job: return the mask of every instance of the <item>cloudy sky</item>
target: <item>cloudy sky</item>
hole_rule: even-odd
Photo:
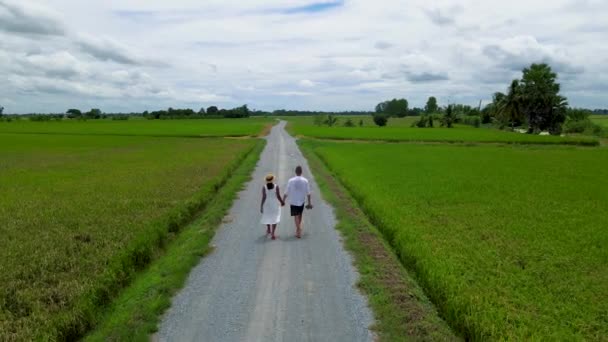
[[[406,97],[412,106],[423,106],[427,96],[437,96],[440,103],[455,102],[473,104],[490,99],[493,92],[505,90],[511,79],[520,76],[522,67],[534,62],[548,62],[558,72],[563,94],[567,96],[571,105],[598,108],[608,108],[608,0],[461,0],[376,0],[280,0],[124,0],[120,1],[42,0],[0,0],[0,104],[10,113],[63,112],[68,108],[100,108],[106,112],[151,110],[169,107],[234,106],[246,104],[255,109],[370,110],[380,101],[396,97]]]

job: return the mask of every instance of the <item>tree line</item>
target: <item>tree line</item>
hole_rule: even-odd
[[[547,63],[534,63],[522,70],[522,77],[512,81],[505,93],[499,92],[494,93],[492,102],[482,108],[481,103],[476,107],[460,104],[449,104],[445,107],[439,107],[436,97],[429,97],[424,108],[409,108],[407,99],[394,99],[382,102],[375,106],[374,121],[379,126],[384,126],[390,117],[404,117],[410,115],[421,116],[412,126],[419,127],[434,127],[437,120],[442,126],[451,128],[456,122],[478,127],[485,124],[495,125],[502,129],[508,128],[513,130],[517,127],[523,127],[528,133],[535,134],[547,130],[550,134],[590,132],[601,132],[601,127],[592,123],[589,119],[590,114],[608,114],[608,110],[598,109],[594,111],[574,108],[569,107],[567,98],[560,94],[560,85],[557,81],[557,75]]]

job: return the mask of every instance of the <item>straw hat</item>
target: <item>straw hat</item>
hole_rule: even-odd
[[[274,176],[272,173],[269,173],[265,178],[265,179],[267,183],[271,183],[273,182],[275,177]]]

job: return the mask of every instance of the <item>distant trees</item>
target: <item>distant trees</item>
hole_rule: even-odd
[[[275,110],[271,113],[266,113],[275,116],[323,116],[330,115],[343,116],[347,115],[349,116],[370,115],[375,112],[365,111],[312,111],[296,110],[292,110],[278,109],[280,110]]]
[[[87,119],[99,119],[102,117],[102,113],[100,109],[94,108],[88,112],[84,113],[84,117]]]
[[[223,109],[219,110],[219,114],[226,118],[245,118],[250,116],[250,112],[247,105],[242,106],[231,109]]]
[[[441,119],[441,126],[443,127],[452,128],[454,123],[456,122],[456,116],[453,110],[452,104],[447,106],[445,113]]]
[[[68,109],[66,112],[68,118],[72,119],[75,118],[81,118],[82,116],[82,112],[78,109]]]
[[[242,118],[249,117],[251,113],[246,104],[242,106],[230,109],[219,109],[215,106],[210,106],[206,111],[203,107],[197,112],[190,108],[180,109],[176,109],[171,107],[166,110],[153,111],[149,113],[144,112],[143,116],[149,119],[185,119],[208,118],[215,118],[219,117],[230,118]]]
[[[431,96],[427,101],[427,102],[425,106],[425,112],[428,114],[433,114],[438,112],[439,111],[439,107],[437,103],[437,99],[433,96]]]
[[[384,114],[393,117],[404,117],[408,115],[408,101],[405,99],[393,99],[391,100],[382,102],[375,106],[375,112],[378,114]]]
[[[0,106],[0,117],[4,116],[3,115],[4,107],[2,106]]]
[[[544,63],[540,64],[533,64],[528,68],[524,68],[521,83],[523,98],[523,111],[528,122],[530,134],[544,130],[548,130],[552,134],[557,134],[561,133],[561,127],[566,118],[567,99],[559,94],[560,88],[560,84],[556,82],[557,76],[551,69],[549,65]]]
[[[542,63],[532,65],[522,70],[522,80],[513,80],[506,94],[498,92],[494,94],[493,103],[488,106],[482,112],[489,110],[493,111],[496,118],[504,125],[510,125],[512,129],[517,125],[528,123],[528,133],[537,133],[541,131],[548,131],[552,134],[559,134],[566,119],[566,113],[568,106],[567,99],[559,94],[561,86],[556,82],[557,76],[548,64]]]
[[[207,108],[207,115],[216,115],[218,112],[219,111],[217,106],[211,106]]]
[[[519,126],[523,120],[523,109],[524,99],[521,87],[518,80],[513,80],[506,95],[499,92],[494,94],[494,100],[497,106],[496,111],[497,116],[503,124],[510,125],[513,131],[516,122]]]
[[[423,108],[413,107],[415,108],[411,108],[408,112],[408,115],[411,116],[419,116],[425,113],[425,110]]]

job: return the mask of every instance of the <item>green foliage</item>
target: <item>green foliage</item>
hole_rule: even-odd
[[[521,91],[523,98],[523,111],[526,117],[530,132],[537,132],[547,130],[553,134],[557,134],[561,133],[561,126],[565,120],[566,116],[567,101],[565,97],[559,95],[560,85],[556,82],[557,76],[548,65],[544,64],[532,64],[530,67],[523,70],[523,76],[521,82]]]
[[[461,123],[467,125],[472,126],[478,128],[481,126],[481,121],[482,121],[480,116],[465,116],[461,118]]]
[[[66,112],[68,118],[72,119],[73,118],[78,118],[82,117],[82,112],[78,109],[68,109]]]
[[[410,109],[408,113],[409,116],[420,116],[424,114],[425,112],[425,110],[421,108],[415,107],[411,109]]]
[[[452,105],[449,105],[446,110],[446,111],[441,120],[441,126],[443,127],[452,128],[454,123],[456,122],[457,118],[454,112],[453,113],[453,109]]]
[[[365,144],[315,142],[315,151],[348,189],[375,226],[379,228],[403,263],[417,278],[442,315],[456,331],[468,340],[602,340],[608,333],[605,315],[608,310],[608,267],[605,247],[608,236],[608,151],[600,148],[576,149],[568,147],[507,148],[494,146],[461,146],[369,143]],[[404,175],[425,175],[421,177],[404,177]],[[423,132],[433,132],[438,130],[417,130]]]
[[[242,106],[231,109],[220,109],[219,114],[226,118],[246,118],[250,116],[250,112],[246,104]]]
[[[373,120],[376,125],[380,127],[382,127],[386,126],[388,121],[388,117],[386,115],[382,114],[376,114],[374,115],[373,116]]]
[[[102,117],[102,113],[100,109],[99,109],[93,108],[95,109],[92,109],[88,112],[84,113],[83,117],[84,116],[87,119],[99,119]]]
[[[438,112],[439,111],[439,107],[437,103],[437,99],[435,97],[431,96],[427,101],[427,102],[425,106],[425,112],[428,114],[434,114]]]
[[[483,108],[481,112],[481,120],[482,124],[488,124],[492,123],[495,110],[495,105],[494,103],[490,103]]]
[[[589,119],[593,112],[591,110],[579,108],[567,108],[566,112],[566,116],[568,120],[576,121],[580,121]]]
[[[115,115],[111,115],[111,120],[118,121],[124,121],[129,120],[129,115],[125,115],[117,114]]]
[[[52,118],[52,116],[50,115],[35,114],[29,116],[29,120],[35,122],[39,122],[50,121]]]
[[[503,126],[510,126],[513,131],[515,126],[520,126],[524,119],[523,110],[525,102],[524,92],[518,80],[513,80],[506,95],[499,93],[495,94],[497,114],[497,117]]]
[[[428,126],[429,120],[427,115],[423,115],[419,117],[418,120],[412,123],[411,127],[413,127],[424,128]]]
[[[325,124],[330,127],[336,126],[338,122],[338,118],[336,116],[329,114],[324,121],[324,125]]]
[[[77,340],[94,322],[96,315],[137,272],[144,268],[170,235],[182,227],[215,195],[220,184],[229,176],[229,172],[256,143],[252,138],[247,140],[100,136],[15,134],[0,134],[0,159],[4,162],[0,174],[0,188],[4,189],[0,201],[0,227],[5,238],[0,240],[0,258],[3,270],[0,274],[0,340]],[[81,122],[81,127],[94,123]]]
[[[343,125],[345,127],[355,127],[355,125],[352,120],[353,119],[348,118]]]
[[[563,131],[566,133],[575,133],[593,136],[603,137],[606,133],[606,129],[603,127],[591,121],[589,118],[579,120],[567,119],[563,127]]]
[[[291,110],[279,109],[281,110],[276,110],[269,114],[273,116],[289,117],[304,116],[314,116],[318,115],[325,116],[330,114],[340,116],[353,116],[370,115],[374,112],[362,111],[313,111],[295,110]]]
[[[315,126],[322,126],[324,123],[324,116],[320,115],[315,115],[313,121]]]
[[[358,125],[360,126],[358,127],[363,127],[364,123],[362,119],[360,119]]]
[[[394,99],[380,103],[376,106],[375,110],[377,114],[384,114],[391,117],[405,117],[408,113],[408,101],[405,99]]]
[[[217,106],[211,106],[207,108],[207,114],[210,115],[216,115],[218,112],[219,111]]]

